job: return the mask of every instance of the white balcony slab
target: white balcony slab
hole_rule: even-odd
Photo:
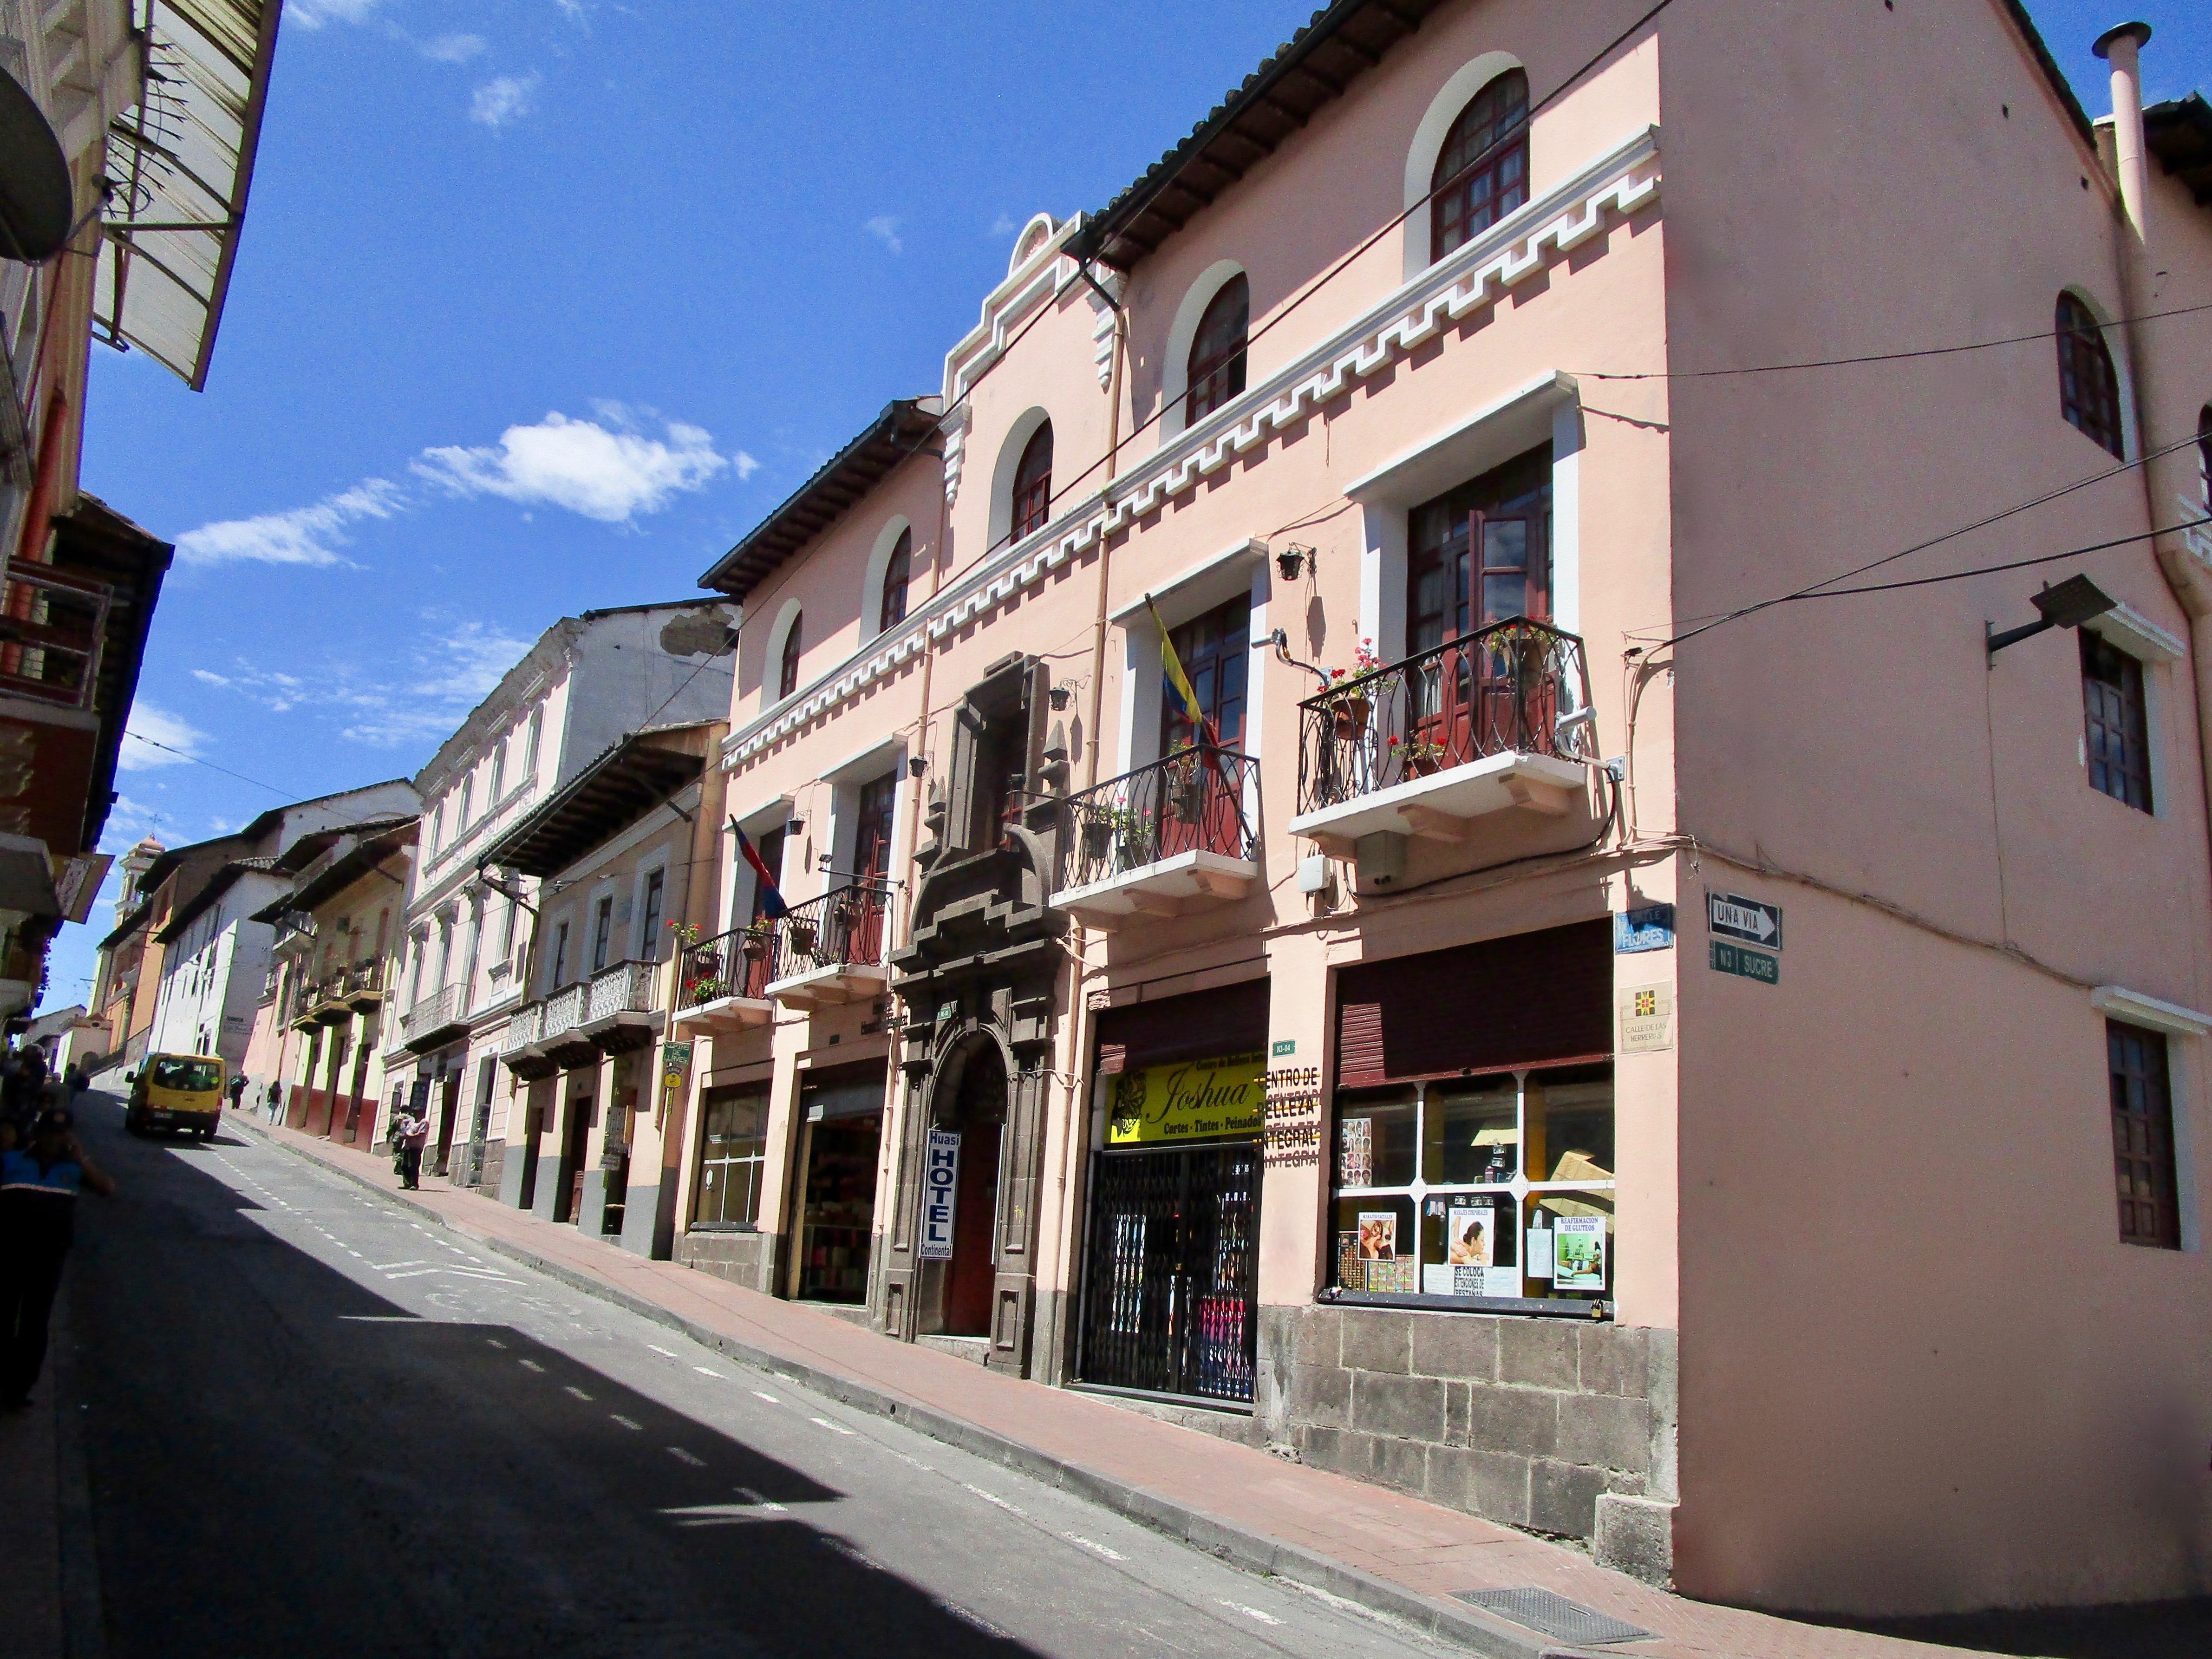
[[[1589,773],[1584,765],[1546,756],[1507,752],[1462,764],[1293,817],[1288,826],[1291,832],[1310,839],[1334,855],[1349,856],[1357,840],[1371,834],[1387,833],[1449,842],[1464,840],[1475,819],[1517,807],[1548,816],[1563,816],[1584,797]]]
[[[830,964],[804,974],[771,982],[764,988],[768,997],[791,1008],[807,1009],[822,1006],[836,1006],[868,1000],[884,994],[888,985],[888,970],[884,966],[869,964]]]
[[[1246,896],[1260,875],[1258,863],[1199,848],[1130,870],[1109,878],[1058,891],[1049,902],[1089,925],[1108,931],[1146,917],[1172,917],[1235,902]]]
[[[673,1029],[679,1038],[729,1035],[771,1024],[775,1005],[770,1000],[726,996],[677,1011]]]

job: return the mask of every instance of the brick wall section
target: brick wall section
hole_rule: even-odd
[[[1670,1502],[1675,1498],[1676,1334],[1593,1322],[1363,1308],[1264,1309],[1257,1425],[1267,1442],[1293,1450],[1303,1462],[1414,1493],[1441,1504],[1545,1533],[1593,1539],[1601,1493]]]
[[[673,1242],[674,1260],[686,1266],[711,1273],[750,1290],[771,1292],[776,1252],[776,1236],[757,1232],[703,1231],[679,1232]]]

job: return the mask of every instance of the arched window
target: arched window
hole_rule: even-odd
[[[1442,258],[1528,200],[1528,81],[1524,72],[1516,68],[1491,81],[1457,117],[1443,145],[1431,179],[1431,259]]]
[[[908,589],[911,574],[912,530],[902,530],[884,572],[878,631],[883,633],[903,620],[907,611]]]
[[[1053,432],[1048,420],[1041,425],[1027,443],[1016,471],[1012,490],[1011,539],[1018,539],[1043,526],[1049,516],[1053,456]]]
[[[1247,383],[1247,350],[1249,307],[1249,279],[1241,272],[1228,281],[1208,304],[1192,343],[1188,368],[1188,409],[1185,425],[1192,425],[1244,392]]]
[[[2198,442],[2201,489],[2207,512],[2212,512],[2212,404],[2208,404],[2200,411],[2198,428]]]
[[[2125,459],[2118,382],[2113,363],[2098,323],[2086,304],[2072,293],[2061,293],[2056,308],[2056,336],[2063,417],[2118,458]]]
[[[783,639],[778,679],[778,698],[789,697],[798,688],[802,644],[803,614],[795,613]]]

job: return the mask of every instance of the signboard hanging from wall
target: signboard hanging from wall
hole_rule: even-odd
[[[917,1254],[920,1260],[951,1261],[953,1254],[954,1227],[961,1135],[958,1131],[934,1127],[928,1132],[923,1176],[921,1240]]]
[[[1113,1084],[1107,1137],[1109,1146],[1149,1145],[1259,1135],[1264,1125],[1266,1056],[1256,1051],[1159,1066],[1121,1074]]]

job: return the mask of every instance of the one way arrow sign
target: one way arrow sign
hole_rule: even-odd
[[[1779,906],[1737,896],[1708,891],[1708,929],[1716,935],[1739,939],[1776,951],[1783,949],[1783,913]]]

